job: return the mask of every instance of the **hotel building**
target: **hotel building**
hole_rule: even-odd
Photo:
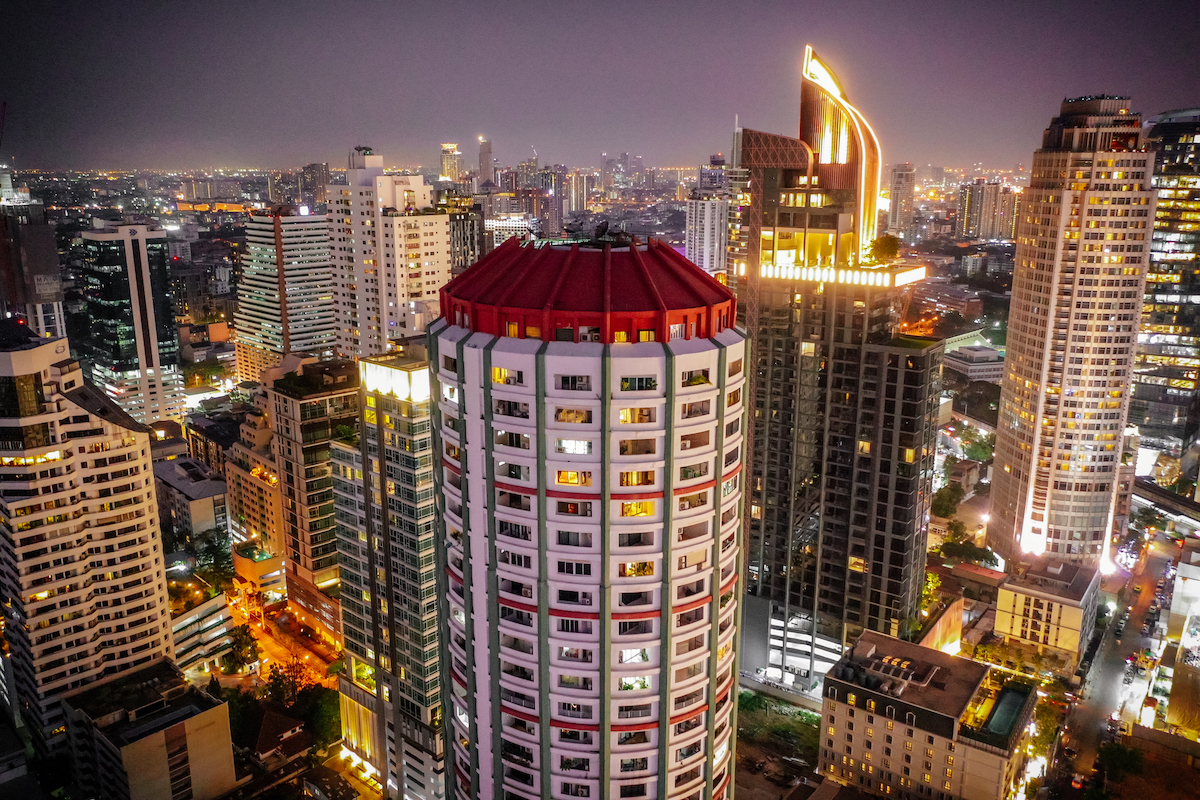
[[[0,437],[0,592],[4,597],[4,635],[12,655],[17,710],[32,731],[35,745],[41,753],[66,746],[66,722],[60,699],[70,691],[161,657],[174,657],[148,431],[87,380],[79,365],[69,357],[67,340],[38,338],[28,327],[8,319],[0,323],[0,414],[7,433]]]
[[[1133,365],[1155,209],[1155,192],[1152,187],[1153,155],[1141,146],[1141,116],[1128,110],[1128,97],[1097,96],[1067,99],[1043,135],[1043,146],[1035,153],[1018,232],[1012,303],[996,443],[989,542],[1007,561],[1029,554],[1100,565],[1110,564],[1108,555],[1118,490],[1118,466],[1129,409]]]
[[[627,248],[504,244],[443,290],[444,317],[431,327],[430,346],[437,456],[439,576],[443,576],[443,693],[447,731],[447,794],[457,798],[666,797],[693,800],[731,796],[736,695],[745,368],[745,337],[734,327],[735,301],[727,289],[666,246],[653,241]]]

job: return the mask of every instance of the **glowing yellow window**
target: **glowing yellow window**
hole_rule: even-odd
[[[654,514],[654,503],[651,501],[636,501],[634,502],[625,502],[621,504],[621,516],[626,517],[649,516]]]
[[[629,336],[628,331],[613,331],[614,342],[621,343],[625,343],[629,341]]]
[[[523,384],[523,372],[500,367],[492,367],[492,381],[496,384],[502,384],[519,385]]]
[[[906,448],[904,451],[904,461],[907,463],[913,463],[916,457],[916,453],[915,449],[911,448]]]
[[[592,472],[564,471],[557,471],[557,484],[577,486],[592,486]]]
[[[848,565],[850,570],[861,573],[865,573],[865,559],[862,557],[850,556]]]
[[[655,475],[654,471],[633,471],[629,472],[622,472],[620,475],[620,486],[631,486],[650,485],[654,483]]]
[[[628,562],[619,564],[619,577],[635,577],[652,576],[654,573],[654,566],[653,562]]]
[[[514,322],[508,322],[506,328],[507,326],[507,336],[510,337],[515,338],[519,337],[519,327],[518,323]]]
[[[871,450],[871,441],[858,441],[857,446],[857,450],[859,454],[870,454]]]
[[[638,342],[654,342],[656,339],[655,331],[652,329],[638,330]]]

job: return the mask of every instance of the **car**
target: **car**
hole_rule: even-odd
[[[1075,749],[1070,747],[1065,747],[1063,753],[1069,758],[1074,759],[1078,754]]]
[[[1132,589],[1133,593],[1139,593],[1142,591],[1142,587],[1139,585],[1134,585]]]
[[[1144,624],[1141,630],[1141,636],[1148,636],[1150,633],[1150,625]]]
[[[1071,786],[1075,789],[1079,789],[1083,788],[1085,780],[1084,776],[1079,773],[1075,773],[1072,778]]]

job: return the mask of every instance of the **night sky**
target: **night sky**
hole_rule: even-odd
[[[371,145],[391,164],[434,164],[442,141],[460,141],[469,166],[476,164],[476,135],[487,134],[502,165],[513,165],[536,149],[542,163],[597,166],[600,152],[642,154],[648,167],[693,165],[730,146],[735,113],[743,126],[796,136],[800,61],[807,42],[830,64],[880,137],[885,161],[1008,168],[1027,162],[1063,96],[1100,93],[1133,95],[1132,107],[1147,116],[1168,109],[1200,106],[1200,5],[1194,1],[870,2],[859,0],[768,2],[452,2],[65,2],[8,0],[0,20],[0,98],[9,104],[1,155],[20,168],[122,168],[293,167],[322,159],[340,168],[353,145]]]

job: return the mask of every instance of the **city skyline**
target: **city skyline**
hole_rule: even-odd
[[[941,10],[934,6],[842,7],[806,17],[802,26],[783,4],[760,3],[722,35],[724,50],[739,53],[732,66],[705,56],[720,7],[611,7],[608,21],[582,18],[535,2],[497,12],[478,7],[448,32],[437,13],[358,5],[353,13],[301,4],[284,18],[253,8],[214,14],[136,4],[86,6],[53,21],[33,10],[13,15],[6,59],[8,119],[0,156],[26,168],[67,169],[179,168],[254,163],[270,168],[320,161],[341,164],[348,149],[364,142],[404,163],[436,164],[438,143],[489,137],[501,163],[514,164],[537,150],[542,162],[590,166],[599,152],[639,151],[649,165],[674,166],[696,163],[729,146],[735,114],[747,128],[785,130],[795,127],[804,43],[843,67],[838,75],[853,102],[876,123],[885,162],[984,164],[1007,167],[1026,162],[1045,114],[1065,97],[1105,92],[1136,96],[1146,116],[1189,105],[1188,88],[1200,82],[1200,67],[1187,61],[1185,42],[1197,26],[1181,2],[1162,2],[1140,16],[1147,28],[1121,62],[1095,44],[1119,23],[1123,36],[1132,30],[1115,3],[1091,6],[1087,15],[1072,14],[1073,3],[1036,15],[999,7]],[[499,84],[486,76],[560,74],[565,85],[554,90]],[[149,34],[134,56],[114,53],[110,46],[132,25]],[[454,31],[461,39],[491,43],[439,62],[436,52]],[[347,90],[339,76],[374,73],[369,90]],[[621,23],[636,14],[638,35],[623,34]],[[1169,17],[1173,25],[1152,34],[1149,25]],[[400,114],[402,108],[429,109],[429,113]],[[894,56],[863,58],[863,51]]]

